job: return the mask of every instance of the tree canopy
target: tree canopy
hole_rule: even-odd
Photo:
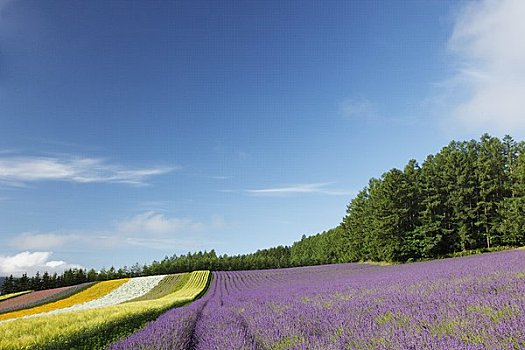
[[[525,244],[525,151],[524,142],[517,143],[508,135],[502,140],[485,134],[477,141],[452,142],[435,155],[429,155],[420,167],[415,160],[411,160],[403,170],[393,169],[385,173],[378,179],[374,179],[351,201],[342,224],[351,252],[351,260],[404,261],[411,259],[433,258],[470,249],[488,248],[496,246],[520,246]]]
[[[242,270],[276,268],[361,261],[383,261],[400,262],[440,257],[464,251],[503,246],[525,246],[525,142],[515,142],[509,135],[501,139],[485,134],[477,141],[451,142],[434,155],[429,155],[420,166],[416,160],[410,160],[403,169],[391,169],[378,178],[372,178],[348,205],[346,214],[339,227],[308,237],[304,236],[290,247],[282,246],[259,250],[254,253],[230,256],[216,254],[215,250],[168,257],[144,266],[137,264],[129,267],[94,270],[70,269],[59,276],[46,273],[30,277],[24,275],[20,278],[9,277],[3,284],[2,294],[31,289],[36,290],[71,285],[91,281],[147,275],[179,273],[202,269],[213,270]]]

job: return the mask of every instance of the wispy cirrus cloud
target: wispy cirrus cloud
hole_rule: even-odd
[[[370,121],[381,119],[376,107],[370,100],[362,96],[357,98],[348,98],[343,101],[340,105],[340,112],[347,118],[351,120]]]
[[[525,33],[525,2],[521,0],[484,0],[467,3],[459,9],[448,45],[453,58],[451,63],[455,69],[454,75],[439,85],[442,92],[436,99],[450,116],[446,123],[470,131],[510,132],[525,131],[525,56],[525,41],[523,37]]]
[[[60,157],[18,156],[4,156],[0,158],[0,183],[6,185],[19,186],[23,186],[31,182],[52,181],[62,181],[80,183],[119,183],[133,185],[143,185],[147,184],[147,180],[152,177],[165,174],[174,171],[177,167],[165,167],[133,168],[111,163],[105,160],[98,158],[72,157]]]
[[[245,190],[245,193],[252,195],[259,196],[282,196],[289,195],[312,194],[337,195],[350,195],[354,192],[337,189],[330,187],[334,183],[311,183],[307,184],[300,184],[289,186],[279,187],[275,187],[259,189],[253,189]]]

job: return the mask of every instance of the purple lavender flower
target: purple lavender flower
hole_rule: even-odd
[[[274,270],[226,272],[216,272],[208,293],[201,299],[189,305],[171,310],[135,334],[112,345],[109,349],[222,349],[418,349],[525,349],[525,250],[514,250],[505,252],[402,265],[380,266],[357,264],[345,264]]]

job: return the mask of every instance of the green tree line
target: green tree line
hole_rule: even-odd
[[[501,139],[484,134],[479,141],[452,142],[435,155],[429,155],[420,167],[415,160],[410,160],[403,170],[393,168],[378,179],[371,179],[368,185],[349,203],[342,227],[348,248],[345,256],[346,260],[402,261],[433,258],[462,251],[501,246],[520,246],[525,244],[525,144],[515,142],[509,135]]]
[[[150,264],[141,265],[137,263],[130,267],[125,266],[121,268],[110,267],[109,269],[103,268],[99,271],[82,269],[68,269],[59,275],[55,273],[51,275],[46,272],[42,275],[38,273],[34,276],[28,277],[26,273],[19,277],[9,276],[3,283],[0,294],[5,294],[29,290],[40,290],[74,285],[82,283],[115,279],[119,278],[180,273],[198,270],[238,270],[261,269],[290,267],[290,247],[284,246],[279,246],[271,248],[259,250],[255,253],[230,256],[226,255],[217,255],[214,250],[180,255],[166,256],[162,261],[154,261]]]
[[[137,263],[131,267],[102,269],[101,271],[76,269],[67,270],[61,275],[38,274],[30,278],[25,275],[20,278],[9,277],[3,285],[2,294],[31,289],[35,290],[72,285],[85,282],[137,276],[188,272],[201,269],[216,270],[238,270],[263,269],[362,261],[383,261],[400,262],[441,257],[464,251],[506,246],[525,246],[525,142],[515,142],[509,135],[501,139],[485,134],[480,139],[460,142],[453,141],[434,155],[429,155],[421,165],[411,159],[403,169],[391,169],[378,178],[372,178],[348,205],[346,215],[338,227],[309,237],[305,237],[289,246],[281,246],[259,250],[254,253],[229,256],[216,254],[214,250],[169,257],[142,266]]]
[[[0,291],[0,294],[7,294],[21,291],[34,290],[42,290],[75,285],[87,282],[98,280],[99,274],[93,269],[89,270],[81,269],[67,269],[60,275],[56,273],[50,274],[46,271],[41,275],[38,271],[35,275],[30,277],[25,273],[20,277],[16,278],[11,275],[7,278],[5,280]]]

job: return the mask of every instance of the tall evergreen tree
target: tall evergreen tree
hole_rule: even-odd
[[[370,260],[372,254],[371,250],[373,244],[370,239],[371,235],[370,231],[371,225],[371,215],[368,186],[358,193],[356,197],[351,201],[347,208],[347,214],[343,220],[342,227],[345,235],[348,240],[349,248],[345,255],[348,261]],[[371,183],[376,180],[372,179]]]
[[[515,160],[511,168],[510,177],[512,182],[511,191],[511,195],[503,200],[499,208],[499,212],[501,216],[501,220],[499,228],[499,232],[503,244],[516,246],[519,245],[525,245],[525,154],[523,150]],[[521,145],[518,147],[524,147]]]
[[[487,249],[492,245],[497,245],[500,241],[498,233],[498,229],[501,220],[498,214],[498,208],[506,195],[505,186],[507,179],[505,172],[505,163],[504,148],[502,142],[497,138],[484,134],[481,138],[477,165],[476,167],[479,184],[479,199],[477,208],[478,218],[477,225],[485,237]]]

